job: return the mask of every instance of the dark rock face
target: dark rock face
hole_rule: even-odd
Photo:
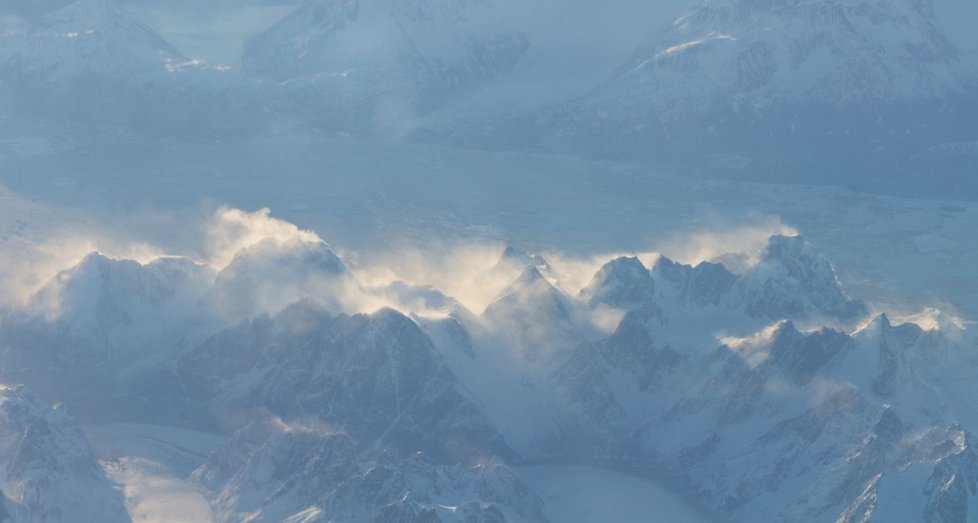
[[[513,454],[471,401],[459,391],[458,384],[420,328],[408,318],[390,309],[368,315],[332,316],[308,304],[299,303],[273,318],[262,317],[218,334],[187,355],[179,364],[179,375],[199,403],[214,414],[260,408],[287,419],[314,416],[352,436],[361,447],[380,444],[409,451],[422,450],[436,459],[471,461],[486,455],[509,456]]]
[[[667,258],[660,258],[651,270],[653,279],[660,280],[669,291],[670,299],[683,306],[703,307],[722,306],[741,309],[749,316],[777,321],[783,319],[824,318],[849,323],[864,317],[868,313],[862,301],[850,299],[844,292],[830,263],[822,256],[817,254],[801,237],[771,236],[763,247],[757,263],[742,274],[733,274],[720,263],[701,262],[696,267],[677,263]]]
[[[736,276],[719,264],[703,262],[694,267],[677,263],[663,256],[652,269],[653,274],[660,275],[663,280],[669,283],[675,291],[678,302],[703,307],[710,305],[718,305],[723,297],[731,291],[736,281]]]
[[[654,313],[632,311],[626,315],[612,336],[599,342],[598,346],[606,361],[614,367],[634,374],[638,390],[645,392],[653,390],[662,375],[677,367],[685,357],[680,352],[668,345],[663,345],[655,342],[653,329],[658,316]]]
[[[973,506],[972,498],[978,496],[978,456],[974,448],[974,436],[963,430],[959,425],[951,428],[951,435],[958,447],[958,452],[953,453],[937,461],[932,474],[924,486],[924,491],[929,498],[924,510],[924,521],[937,523],[964,522],[974,519],[974,514],[968,512],[969,505]]]
[[[235,433],[230,442],[193,474],[223,522],[254,516],[257,520],[444,521],[543,521],[542,502],[506,463],[528,458],[594,460],[666,476],[685,493],[694,493],[706,508],[733,519],[870,521],[889,516],[879,501],[912,484],[915,506],[935,522],[965,519],[974,497],[970,435],[949,420],[950,409],[934,381],[961,352],[941,330],[891,324],[886,315],[854,327],[865,307],[846,296],[830,265],[799,238],[772,237],[743,272],[733,273],[719,263],[679,264],[662,257],[650,271],[634,258],[617,258],[604,265],[580,294],[567,294],[545,260],[514,251],[504,255],[505,273],[521,272],[480,317],[432,287],[394,284],[380,289],[422,306],[409,317],[391,309],[355,315],[336,313],[331,291],[319,296],[322,281],[365,292],[339,258],[323,242],[262,243],[240,252],[221,273],[185,260],[169,259],[144,265],[92,255],[37,296],[33,307],[50,298],[64,314],[53,319],[24,308],[3,319],[0,335],[8,360],[43,369],[91,380],[93,364],[118,379],[98,393],[124,392],[132,398],[151,398],[152,416]],[[8,470],[66,469],[52,454],[72,452],[27,444],[9,452]],[[201,317],[215,299],[241,309]],[[603,313],[620,322],[610,334],[592,324]],[[287,296],[311,297],[279,309],[275,289]],[[5,500],[7,512],[21,511],[21,499]],[[139,342],[157,332],[169,334],[146,346]],[[43,424],[33,423],[31,434],[46,435]],[[31,341],[49,340],[39,351]],[[811,328],[823,320],[835,327]]]
[[[326,520],[373,521],[442,521],[439,512],[446,516],[445,507],[457,507],[468,521],[507,522],[506,512],[521,521],[544,522],[539,498],[498,458],[476,466],[439,464],[420,453],[403,453],[377,447],[363,449],[349,436],[324,427],[289,425],[276,421],[271,423],[256,422],[236,433],[228,447],[213,456],[193,474],[194,479],[214,497],[219,519],[233,522],[245,514],[259,514],[262,520],[279,520],[302,513]]]
[[[556,356],[560,348],[573,347],[585,340],[574,318],[570,297],[552,285],[535,266],[528,266],[484,311],[483,316],[499,331],[512,333],[523,357],[528,362],[545,362]]]
[[[761,315],[773,318],[796,318],[807,313],[813,313],[845,321],[851,321],[866,316],[867,310],[861,301],[849,299],[843,292],[831,265],[823,256],[819,255],[800,237],[772,236],[768,241],[762,254],[761,268],[776,271],[773,275],[761,278],[755,276],[753,285],[748,294],[747,311],[755,315]]]

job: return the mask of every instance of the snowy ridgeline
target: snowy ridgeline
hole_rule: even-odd
[[[241,44],[240,67],[206,63],[176,48],[142,19],[112,0],[37,3],[37,7],[0,7],[0,74],[11,80],[0,85],[0,114],[115,126],[152,136],[200,136],[228,138],[300,128],[390,139],[409,139],[493,149],[546,150],[615,158],[688,160],[732,155],[755,163],[752,172],[793,173],[821,181],[834,170],[864,173],[864,179],[884,168],[931,176],[936,168],[948,175],[975,168],[975,122],[978,115],[978,46],[972,32],[959,30],[960,21],[975,17],[975,7],[966,2],[837,0],[766,2],[741,0],[644,2],[616,0],[598,8],[591,2],[487,0],[305,2]],[[185,29],[165,27],[178,37]]]
[[[978,457],[970,430],[978,421],[974,398],[975,340],[966,322],[932,309],[897,321],[846,295],[830,263],[798,236],[773,236],[754,250],[688,266],[656,254],[600,260],[583,283],[572,283],[566,260],[548,259],[510,247],[431,274],[450,294],[421,280],[387,277],[345,261],[313,234],[292,228],[292,236],[257,238],[219,268],[174,256],[143,263],[92,254],[58,275],[25,303],[6,312],[0,322],[2,382],[25,384],[46,400],[67,405],[50,411],[22,389],[6,390],[1,420],[4,508],[17,521],[72,520],[63,507],[104,511],[124,520],[150,510],[155,488],[161,499],[179,499],[177,485],[196,496],[182,508],[199,507],[206,498],[212,518],[222,521],[564,521],[570,513],[588,521],[597,507],[622,507],[606,519],[629,520],[655,502],[678,520],[894,521],[895,514],[928,521],[964,521],[977,516]],[[106,472],[64,408],[71,408],[91,429]],[[141,436],[133,427],[178,426],[191,430],[155,429]],[[127,483],[125,501],[111,481]]]

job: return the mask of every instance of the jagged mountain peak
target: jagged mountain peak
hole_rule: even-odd
[[[368,317],[379,326],[377,328],[390,329],[397,331],[410,328],[415,334],[420,336],[422,333],[417,324],[410,318],[398,310],[391,307],[383,307],[372,313]]]
[[[514,287],[521,287],[531,285],[535,285],[541,282],[549,284],[548,282],[539,269],[539,268],[533,265],[528,265],[513,282]]]
[[[494,272],[511,271],[515,272],[529,266],[535,267],[542,273],[548,273],[553,270],[545,258],[538,254],[534,254],[513,245],[507,245],[502,252],[491,270]]]
[[[800,317],[806,315],[819,315],[845,322],[852,322],[866,316],[867,310],[862,300],[850,299],[845,293],[832,265],[825,257],[819,254],[801,237],[776,235],[771,237],[762,248],[760,262],[744,276],[744,290],[749,314],[774,318],[783,317]]]
[[[925,410],[942,408],[943,402],[933,390],[933,385],[926,379],[932,372],[948,362],[948,346],[940,331],[932,330],[928,331],[913,323],[894,324],[886,313],[880,313],[854,331],[851,335],[854,345],[846,364],[848,379],[876,395],[892,402],[903,402],[905,409]]]
[[[648,270],[638,258],[633,256],[620,256],[602,265],[594,279],[609,279],[621,281],[631,281],[644,279],[647,276]]]
[[[764,243],[762,250],[762,255],[764,259],[771,258],[794,257],[802,255],[812,256],[810,244],[800,235],[773,234]]]
[[[548,280],[536,266],[528,265],[504,288],[486,309],[486,313],[502,307],[532,308],[547,305],[546,308],[566,309],[569,305],[569,298]]]
[[[602,304],[625,309],[632,309],[644,306],[649,306],[654,298],[655,288],[651,273],[638,258],[622,256],[610,261],[603,265],[588,284],[580,291],[580,295],[592,305]]]
[[[440,459],[469,459],[481,453],[513,454],[460,387],[430,340],[418,324],[396,310],[385,308],[370,314],[332,315],[317,305],[306,302],[291,306],[271,319],[266,315],[220,332],[182,357],[178,366],[188,388],[201,398],[201,409],[263,408],[290,423],[312,415],[354,438],[361,449],[390,447],[411,451],[421,450]]]
[[[238,251],[228,265],[219,272],[212,287],[208,291],[208,303],[224,317],[232,321],[239,321],[263,312],[274,313],[297,301],[304,299],[317,300],[333,312],[341,312],[348,309],[343,299],[349,293],[359,289],[359,284],[344,263],[324,241],[294,238],[286,241],[267,239]]]
[[[493,315],[505,309],[513,313],[521,309],[526,314],[531,312],[550,316],[554,319],[569,320],[572,298],[556,286],[534,265],[528,265],[498,295],[486,309],[484,314]]]
[[[878,340],[882,337],[888,336],[906,340],[914,340],[924,335],[927,331],[914,322],[908,322],[895,324],[886,312],[880,312],[874,316],[868,321],[856,329],[853,333],[855,338]]]
[[[873,321],[878,324],[881,328],[885,328],[891,326],[892,324],[886,312],[882,312],[876,316]]]
[[[526,266],[523,271],[485,310],[482,315],[499,333],[512,337],[511,342],[519,349],[515,352],[524,360],[530,362],[547,362],[561,350],[580,343],[585,339],[575,318],[575,303],[573,299],[548,281],[535,266]]]
[[[31,298],[30,307],[34,314],[67,322],[77,334],[92,329],[111,329],[119,326],[124,327],[140,320],[153,321],[191,307],[213,280],[216,272],[210,267],[182,257],[161,257],[144,264],[130,259],[111,258],[99,252],[93,252],[85,256],[74,268],[60,272]]]
[[[94,251],[84,256],[73,268],[61,272],[57,278],[62,281],[77,277],[82,278],[99,273],[103,278],[110,279],[115,275],[154,270],[169,274],[177,273],[208,272],[214,271],[209,266],[186,257],[180,256],[162,256],[156,257],[146,262],[142,262],[129,258],[123,258],[110,256],[98,251]]]
[[[751,337],[726,345],[758,372],[764,374],[778,373],[797,385],[807,384],[817,377],[828,363],[848,348],[850,339],[846,334],[827,328],[807,332],[799,330],[793,320],[782,320]]]
[[[121,292],[128,285],[137,285],[148,279],[160,280],[160,284],[173,283],[180,278],[206,277],[215,273],[212,268],[185,257],[169,256],[155,258],[145,264],[132,259],[110,257],[97,250],[83,257],[73,268],[58,273],[52,283],[67,285],[76,283],[85,287],[100,286],[93,290],[109,290],[104,287],[117,286]]]
[[[660,273],[665,277],[670,278],[674,277],[677,273],[688,270],[703,271],[722,271],[731,272],[721,263],[706,260],[700,261],[693,265],[675,261],[664,255],[657,256],[657,258],[650,271]]]
[[[656,282],[662,282],[655,288],[660,292],[666,294],[669,300],[673,300],[679,304],[699,307],[720,306],[730,293],[739,278],[720,264],[707,261],[702,261],[695,266],[675,262],[661,255],[652,268],[651,274]]]

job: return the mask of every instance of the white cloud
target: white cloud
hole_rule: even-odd
[[[263,208],[253,212],[227,207],[221,207],[213,215],[206,227],[207,242],[206,253],[208,263],[219,268],[226,266],[238,251],[268,239],[284,242],[295,239],[312,242],[322,241],[316,233],[302,229],[291,223],[270,216],[270,209]]]
[[[722,261],[727,268],[736,272],[751,267],[759,261],[760,250],[768,239],[774,235],[797,236],[798,232],[795,228],[782,222],[780,217],[774,215],[750,220],[747,224],[729,225],[718,225],[705,230],[677,234],[662,244],[658,251],[665,253],[673,260],[694,265],[703,261]]]

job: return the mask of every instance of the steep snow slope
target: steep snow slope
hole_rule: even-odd
[[[61,354],[64,358],[120,355],[133,351],[146,351],[151,345],[167,343],[177,330],[177,326],[189,320],[189,310],[195,306],[215,277],[213,269],[185,258],[160,258],[144,265],[131,260],[111,259],[99,253],[91,253],[71,269],[60,273],[34,296],[26,309],[30,312],[22,321],[54,323],[59,327],[36,327],[40,331],[58,332],[69,339],[77,340],[77,355]]]
[[[144,264],[131,260],[111,258],[92,252],[71,269],[60,272],[22,307],[0,319],[0,335],[4,372],[8,379],[33,381],[35,377],[56,373],[60,378],[39,384],[39,391],[47,396],[60,397],[80,388],[77,398],[99,398],[113,403],[112,409],[89,399],[81,400],[75,407],[97,417],[138,416],[145,412],[143,394],[158,398],[157,411],[150,415],[168,420],[186,410],[184,398],[177,393],[182,385],[171,380],[176,357],[219,331],[264,313],[276,313],[297,299],[308,298],[336,313],[351,310],[344,297],[354,295],[360,287],[338,257],[321,241],[267,239],[240,250],[222,270],[181,257],[162,257]],[[164,397],[173,401],[165,407]]]
[[[114,522],[130,522],[120,494],[106,477],[84,435],[64,409],[46,407],[24,388],[0,388],[0,461],[3,471],[0,499],[0,514],[4,515],[4,521],[21,522],[99,521]]]
[[[334,432],[330,428],[253,423],[235,434],[229,446],[213,456],[193,474],[207,492],[213,492],[219,521],[255,520],[260,521],[329,521],[340,519],[347,521],[546,521],[539,498],[501,461],[495,458],[475,465],[441,465],[421,453],[402,455],[395,451],[375,449],[364,451],[346,434]]]
[[[47,397],[61,397],[73,390],[77,397],[102,396],[126,383],[141,383],[134,376],[142,366],[155,366],[171,357],[181,344],[206,334],[207,325],[195,311],[215,277],[214,269],[185,258],[161,258],[144,265],[132,260],[112,259],[98,253],[91,253],[71,269],[61,272],[34,295],[26,306],[0,319],[0,335],[5,373],[8,379],[33,382],[38,377],[57,373],[59,377],[38,384],[38,392]],[[111,411],[93,401],[87,406],[106,415]]]
[[[309,416],[351,436],[360,448],[373,447],[423,451],[436,459],[470,462],[481,456],[513,455],[441,359],[425,335],[412,320],[388,308],[369,315],[333,316],[306,301],[289,307],[273,318],[263,316],[217,334],[180,359],[176,373],[192,403],[209,416],[233,427],[262,409],[291,421]]]
[[[771,237],[750,269],[737,276],[718,264],[701,264],[696,270],[661,258],[651,272],[635,259],[617,258],[601,269],[579,298],[600,305],[617,302],[632,308],[611,337],[590,342],[582,333],[582,326],[572,313],[574,299],[562,295],[530,267],[485,313],[497,330],[518,333],[506,347],[516,355],[500,361],[498,341],[476,336],[472,356],[452,360],[461,376],[471,376],[470,364],[510,377],[506,384],[468,381],[487,406],[508,439],[530,455],[587,457],[658,472],[684,492],[694,493],[717,513],[737,519],[835,519],[860,497],[880,473],[912,463],[934,468],[946,455],[944,433],[952,422],[939,375],[953,372],[947,357],[954,331],[925,330],[913,324],[892,326],[884,315],[863,326],[852,327],[867,311],[842,293],[830,265],[798,237]],[[807,323],[828,321],[847,330],[800,330],[792,321],[782,321],[760,330],[772,318],[792,318]],[[971,498],[965,495],[941,509],[915,508],[920,515],[929,510],[963,511]],[[507,396],[510,403],[534,404],[536,415],[497,407]],[[535,416],[538,433],[528,435],[514,426]],[[908,436],[891,435],[868,450],[869,442],[881,439],[894,423]],[[746,338],[721,333],[746,332]],[[512,397],[497,391],[515,389]]]

